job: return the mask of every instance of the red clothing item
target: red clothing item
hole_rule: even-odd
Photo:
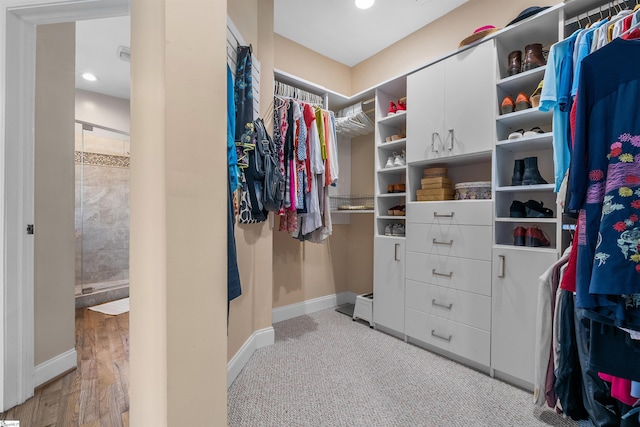
[[[631,40],[640,38],[640,28],[635,28],[630,32],[621,36],[622,39]]]
[[[577,114],[578,94],[577,92],[570,112],[570,124],[569,122],[571,137],[571,148],[573,149],[575,138],[576,120]]]
[[[305,124],[307,128],[306,153],[306,159],[305,163],[307,182],[307,192],[310,192],[312,187],[312,181],[314,177],[311,171],[310,162],[310,141],[311,127],[316,119],[314,111],[311,105],[305,103],[303,112],[304,116]]]
[[[598,373],[598,376],[605,381],[611,383],[611,396],[614,398],[627,405],[632,406],[636,403],[638,399],[631,396],[631,380],[617,377],[608,374],[602,373]]]

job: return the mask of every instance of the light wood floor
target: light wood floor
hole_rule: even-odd
[[[76,310],[76,348],[78,355],[78,365],[77,369],[37,389],[34,396],[25,403],[0,414],[0,420],[20,420],[20,427],[65,427],[69,426],[98,427],[127,427],[129,423],[129,374],[129,312],[116,316],[111,316],[81,308]]]

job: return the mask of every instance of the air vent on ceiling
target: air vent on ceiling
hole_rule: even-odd
[[[127,62],[130,62],[130,48],[125,46],[119,46],[117,50],[117,54],[119,58],[120,59]]]

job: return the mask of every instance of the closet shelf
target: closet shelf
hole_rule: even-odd
[[[378,169],[377,172],[380,173],[395,173],[406,170],[406,166],[397,166],[395,167]]]
[[[530,185],[512,186],[506,186],[496,187],[495,190],[497,192],[506,192],[504,193],[513,192],[524,192],[547,191],[553,191],[555,188],[555,184],[551,183],[551,184]]]
[[[547,132],[531,137],[508,140],[502,140],[497,142],[496,147],[507,150],[514,153],[546,149],[552,148],[553,140],[553,132]]]
[[[332,215],[333,214],[370,214],[374,213],[374,210],[331,210]]]
[[[539,247],[523,246],[519,246],[508,244],[495,244],[493,249],[506,249],[520,251],[528,251],[548,253],[557,254],[557,248],[554,246]]]
[[[392,140],[394,141],[378,143],[376,147],[383,149],[391,149],[402,148],[406,145],[407,139],[405,138],[401,138],[403,139]]]
[[[498,116],[495,121],[498,123],[504,125],[514,130],[521,129],[529,129],[538,126],[542,123],[547,123],[551,122],[552,112],[541,111],[537,108],[531,108]]]
[[[546,67],[537,67],[537,68],[507,77],[502,79],[497,82],[497,87],[507,93],[515,97],[518,92],[522,91],[526,88],[532,86],[537,87],[538,82],[543,79]]]
[[[495,220],[496,222],[515,223],[549,223],[553,224],[557,222],[557,218],[523,218],[501,217],[496,217]]]
[[[406,197],[406,193],[404,192],[400,193],[382,193],[377,196],[377,197],[382,198],[402,198]]]
[[[378,120],[378,124],[393,126],[402,126],[403,128],[406,118],[406,111],[402,111],[391,115],[388,115]]]

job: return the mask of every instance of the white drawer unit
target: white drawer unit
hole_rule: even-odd
[[[490,333],[486,331],[409,308],[405,308],[405,329],[406,335],[473,361],[489,367],[490,359]]]
[[[474,200],[472,201],[453,201],[431,202],[413,202],[408,204],[406,208],[407,222],[418,223],[453,224],[480,225],[485,225],[490,226],[492,223],[492,200]]]
[[[405,277],[412,280],[465,291],[487,296],[491,296],[491,283],[492,265],[490,261],[467,259],[407,251],[405,255],[406,268]]]
[[[481,329],[488,332],[491,328],[491,297],[434,285],[406,279],[406,307],[429,314]]]
[[[492,239],[492,228],[488,226],[450,225],[432,224],[410,223],[406,239],[406,249],[410,251],[430,253],[465,258],[478,259],[491,261]]]

